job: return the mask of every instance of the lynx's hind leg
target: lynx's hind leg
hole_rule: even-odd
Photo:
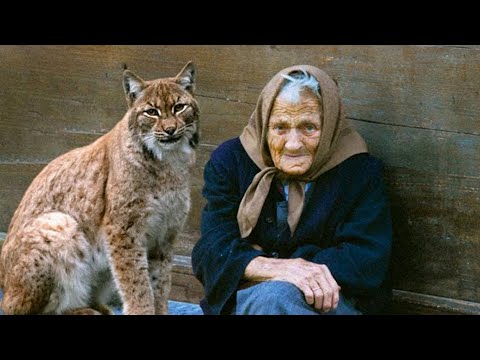
[[[91,248],[84,233],[79,230],[78,224],[71,216],[58,212],[51,212],[37,217],[4,246],[3,251],[9,265],[5,272],[5,282],[4,297],[2,308],[5,314],[62,313],[69,309],[88,307],[91,283],[90,281],[92,268],[86,260],[91,258]]]
[[[51,270],[46,264],[42,264],[41,260],[44,255],[36,251],[32,251],[32,259],[25,259],[25,257],[19,260],[11,270],[6,274],[1,309],[5,315],[13,315],[36,314],[41,313],[49,301],[50,295],[54,286],[54,282]],[[34,266],[31,265],[33,261]]]

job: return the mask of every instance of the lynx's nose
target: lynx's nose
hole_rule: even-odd
[[[164,131],[170,136],[172,136],[174,133],[176,129],[176,127],[172,126],[171,127],[165,128]]]

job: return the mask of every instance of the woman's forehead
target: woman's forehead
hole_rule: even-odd
[[[272,108],[271,115],[283,115],[281,114],[293,115],[308,112],[316,113],[321,111],[321,104],[319,99],[313,92],[309,91],[302,91],[300,97],[299,101],[293,102],[287,99],[279,97],[274,101]]]

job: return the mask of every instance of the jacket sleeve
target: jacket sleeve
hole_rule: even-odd
[[[356,292],[378,288],[386,278],[390,257],[392,241],[392,229],[390,209],[383,180],[383,165],[378,161],[369,174],[366,183],[352,209],[344,220],[337,227],[335,233],[335,242],[336,246],[324,248],[311,244],[302,245],[292,254],[291,258],[302,258],[320,264],[325,264],[341,287]]]
[[[214,153],[204,169],[204,178],[205,184],[202,193],[207,202],[202,212],[201,227],[201,237],[194,247],[192,253],[192,265],[194,273],[204,287],[206,301],[211,314],[221,314],[226,303],[236,294],[237,288],[242,279],[246,267],[252,259],[264,253],[253,248],[248,241],[241,239],[237,220],[237,213],[241,197],[239,190],[239,179],[238,174],[239,170],[231,160],[222,158]]]

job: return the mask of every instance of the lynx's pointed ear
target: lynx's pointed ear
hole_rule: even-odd
[[[125,70],[123,74],[123,85],[127,100],[129,106],[139,97],[143,90],[145,86],[145,82],[129,70]]]
[[[196,70],[194,64],[190,60],[184,67],[180,72],[175,78],[175,81],[184,89],[192,94],[194,93],[195,89],[195,82]]]

